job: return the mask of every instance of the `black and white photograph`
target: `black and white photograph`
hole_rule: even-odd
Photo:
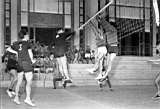
[[[160,0],[0,0],[0,109],[160,109]]]

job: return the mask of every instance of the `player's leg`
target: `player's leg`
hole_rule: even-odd
[[[155,83],[157,87],[157,92],[160,96],[160,84],[159,86],[160,82],[160,73],[159,73],[155,81]]]
[[[13,97],[14,94],[15,96],[14,88],[16,84],[17,80],[17,70],[13,69],[12,68],[9,72],[11,76],[11,82],[7,90],[8,95],[11,97]]]
[[[111,71],[113,60],[115,59],[116,55],[116,53],[110,53],[112,54],[108,54],[107,59],[107,64],[108,66],[106,71],[104,75],[103,74],[103,79],[104,79],[109,75],[107,74]]]
[[[62,65],[61,58],[56,58],[59,71],[64,78],[63,66]]]
[[[103,74],[102,70],[103,70],[105,55],[107,54],[107,50],[105,46],[101,47],[99,47],[99,58],[98,56],[99,60],[99,74],[96,79],[102,79],[103,75],[102,72]]]
[[[94,79],[98,80],[102,78],[103,76],[102,71],[103,67],[103,63],[104,55],[103,54],[99,55],[101,56],[99,60],[99,64],[98,73],[97,77]]]
[[[31,98],[31,89],[32,85],[31,87],[33,78],[33,73],[31,70],[30,72],[26,72],[25,74],[26,82],[27,80],[26,89],[26,100],[25,98],[24,102],[32,106],[36,106],[34,105],[36,104],[32,103]]]
[[[98,47],[96,51],[95,55],[96,53],[95,58],[95,62],[93,68],[87,69],[87,71],[91,74],[96,74],[94,73],[98,70],[99,66],[99,59],[100,55],[99,57],[100,53],[99,48]]]
[[[62,65],[64,74],[65,76],[65,80],[64,78],[63,84],[62,82],[64,89],[66,87],[67,83],[72,83],[71,77],[70,77],[67,64],[67,60],[66,56],[65,56],[61,58]]]
[[[56,81],[57,83],[57,77],[56,79],[57,76],[56,75],[60,76],[58,77],[62,77],[62,76],[59,70],[59,66],[57,61],[56,59],[54,66],[54,70],[52,74],[53,74],[53,88],[56,89],[56,84],[57,86]]]
[[[61,74],[63,78],[62,79],[62,84],[65,88],[66,84],[65,81],[66,77],[65,72],[64,74],[63,63],[63,57],[58,57],[60,58],[57,58],[58,69]],[[56,82],[55,80],[54,83]]]
[[[160,82],[160,73],[159,73],[156,78],[155,80],[155,84],[157,89],[157,93],[156,94],[153,98],[154,99],[159,99],[160,97],[160,84],[159,86]]]
[[[19,72],[17,75],[17,82],[15,90],[15,96],[14,101],[16,104],[20,104],[19,97],[19,91],[21,84],[23,80],[23,76],[24,72]]]
[[[113,91],[112,86],[108,75],[106,78],[106,82],[107,81],[110,91]]]
[[[65,55],[64,57],[61,58],[62,66],[63,71],[66,79],[68,80],[72,80],[71,79],[69,75],[67,63],[67,59]]]

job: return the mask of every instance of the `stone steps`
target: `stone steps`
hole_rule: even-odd
[[[154,65],[150,62],[147,61],[153,59],[158,59],[154,57],[129,57],[123,56],[125,57],[117,56],[113,63],[112,71],[109,73],[111,82],[114,85],[152,85],[156,76],[160,70],[160,66],[158,65]],[[93,66],[93,64],[70,64],[69,67],[69,71],[71,75],[74,82],[73,84],[76,85],[97,85],[97,83],[94,78],[96,77],[96,74],[92,75],[88,73],[86,69],[94,67]],[[35,73],[34,76],[34,82],[35,84],[41,82],[41,84],[43,84],[43,80],[45,75],[42,72],[41,74]],[[46,86],[50,84],[51,86],[53,77],[51,73],[46,75]],[[9,77],[8,74],[5,74],[3,78],[4,78],[5,81],[9,81]],[[3,80],[2,82],[4,82]]]

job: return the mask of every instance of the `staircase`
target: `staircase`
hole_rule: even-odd
[[[160,65],[155,65],[147,60],[156,59],[155,57],[142,57],[124,56],[117,56],[113,63],[112,71],[109,74],[112,86],[113,85],[153,85],[154,83],[154,79],[156,76],[159,71],[160,73]],[[79,86],[90,85],[97,85],[97,83],[94,78],[96,77],[96,73],[95,75],[88,74],[90,73],[86,71],[86,69],[91,68],[92,68],[93,64],[70,64],[69,66],[69,70],[72,76],[73,81],[74,81],[73,85]],[[34,84],[37,88],[37,86],[43,87],[43,79],[44,75],[43,73],[39,75],[37,74],[39,73],[35,73],[34,76]],[[7,86],[9,81],[9,75],[6,74],[3,76],[4,80],[2,80],[2,75],[0,79],[1,81],[1,85],[3,86]],[[52,74],[48,74],[47,77],[46,82],[46,86],[52,86]]]
[[[114,85],[152,85],[157,74],[160,70],[160,66],[156,65],[152,65],[152,63],[147,61],[153,58],[149,57],[128,57],[124,56],[126,57],[116,57],[115,61],[113,63],[112,71],[111,71],[109,75],[110,75],[111,83]],[[70,71],[74,80],[75,80],[75,84],[80,85],[95,85],[97,84],[95,80],[93,79],[97,76],[95,75],[91,75],[85,70],[88,68],[90,68],[94,65],[79,65],[73,64],[75,65],[70,65]]]

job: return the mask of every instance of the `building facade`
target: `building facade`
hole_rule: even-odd
[[[114,0],[114,4],[113,2],[103,13],[104,13],[106,17],[106,20],[113,25],[117,30],[117,34],[119,53],[117,53],[121,56],[125,55],[138,56],[151,56],[156,55],[156,51],[155,46],[156,44],[159,40],[158,30],[156,29],[155,18],[155,14],[153,8],[153,0]],[[86,5],[86,16],[90,16],[89,17],[89,18],[94,15],[97,11],[101,9],[108,3],[109,3],[109,0],[87,0]],[[92,32],[87,27],[86,34],[86,43],[94,48],[95,42],[94,37],[93,39],[94,33]],[[96,6],[92,4],[97,4]],[[85,20],[87,20],[87,17],[86,18]]]
[[[30,34],[31,39],[37,42],[43,43],[47,45],[54,42],[56,32],[58,28],[63,28],[69,31],[75,30],[83,24],[97,12],[105,6],[110,0],[1,0],[1,7],[0,12],[1,22],[1,55],[4,50],[5,44],[10,44],[18,39],[17,35],[19,30],[23,28],[27,29]],[[152,0],[115,0],[113,4],[112,4],[103,11],[107,21],[114,26],[117,30],[117,37],[118,41],[119,55],[146,56],[151,56],[156,55],[155,45],[160,39],[157,34],[154,16]],[[68,41],[68,47],[73,46],[86,48],[86,46],[90,46],[90,48],[94,50],[96,47],[95,40],[96,42],[96,37],[92,29],[90,24],[85,26],[84,30],[77,32],[75,36]]]

